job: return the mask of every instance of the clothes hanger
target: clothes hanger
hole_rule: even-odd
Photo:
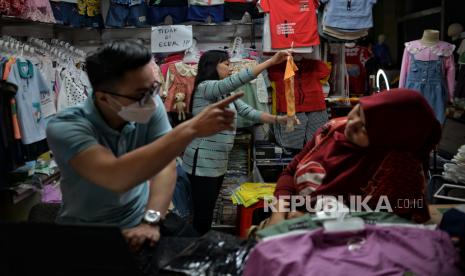
[[[348,48],[352,48],[356,47],[356,43],[354,42],[347,42],[343,45]]]
[[[186,63],[198,63],[200,56],[200,52],[198,48],[197,47],[197,40],[194,38],[192,42],[192,44],[190,48],[185,51],[185,55],[183,59],[183,62]]]
[[[365,226],[364,220],[358,217],[353,217],[345,218],[350,214],[350,209],[344,205],[341,201],[339,201],[334,197],[322,197],[317,200],[317,210],[322,210],[317,213],[317,217],[321,220],[325,220],[323,223],[324,232],[327,233],[352,232],[364,230]]]
[[[362,218],[358,217],[352,217],[345,219],[343,216],[341,219],[325,221],[323,224],[325,234],[326,233],[331,233],[352,232],[356,232],[361,231],[365,229],[365,224]]]
[[[242,38],[238,36],[236,36],[233,41],[232,48],[230,52],[231,57],[230,60],[232,62],[238,62],[242,60],[242,54],[244,49],[243,45]]]

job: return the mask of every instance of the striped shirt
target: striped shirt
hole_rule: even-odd
[[[198,138],[189,144],[184,153],[183,160],[183,169],[188,173],[194,175],[208,177],[217,177],[225,174],[227,168],[228,156],[234,144],[235,130],[233,131],[223,131],[211,136],[202,138]],[[248,82],[254,79],[251,69],[244,69],[239,72],[229,77],[222,80],[213,80],[205,81],[199,84],[193,96],[193,114],[195,115],[199,113],[209,105],[218,101]],[[237,114],[245,118],[259,123],[262,112],[254,109],[241,100],[237,100],[228,107],[237,112],[234,120],[234,127],[237,123]]]

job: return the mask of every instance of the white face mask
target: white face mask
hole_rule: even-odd
[[[127,106],[124,106],[116,100],[111,97],[109,97],[113,103],[119,106],[119,110],[117,113],[123,120],[128,121],[144,124],[148,123],[148,122],[155,111],[157,105],[153,97],[153,96],[148,95],[144,105],[140,106],[139,102],[135,102]]]

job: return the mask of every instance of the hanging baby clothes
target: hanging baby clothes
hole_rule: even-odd
[[[44,22],[51,23],[55,23],[55,21],[51,7],[50,2],[46,0],[27,0],[29,1],[25,1],[25,10],[20,16],[21,18],[28,19],[34,21]]]
[[[197,75],[197,64],[192,65],[181,62],[177,62],[169,65],[167,73],[165,80],[165,88],[166,98],[164,102],[165,107],[167,112],[174,112],[178,111],[174,107],[176,100],[176,93],[183,93],[185,97],[183,102],[186,104],[185,112],[191,112],[190,108],[190,104],[196,75]]]
[[[83,71],[74,71],[66,69],[60,74],[61,78],[60,89],[58,95],[57,106],[57,110],[60,111],[68,107],[74,106],[84,102],[87,98],[91,90],[90,80],[89,82],[86,75]],[[82,73],[78,75],[78,72]]]
[[[25,12],[26,8],[26,0],[4,0],[0,1],[0,14],[2,14],[10,16],[19,16],[23,14]]]
[[[354,1],[348,0],[320,0],[321,3],[325,5],[321,24],[323,33],[332,37],[344,40],[355,40],[368,35],[368,29],[373,26],[373,21],[372,10],[377,1],[377,0]]]
[[[354,94],[364,94],[367,90],[368,84],[367,71],[365,65],[368,60],[372,57],[372,53],[368,48],[360,46],[350,47],[345,46],[345,54],[347,71],[349,76],[349,93]]]
[[[38,56],[36,57],[30,57],[29,59],[34,65],[48,83],[48,84],[52,91],[51,93],[46,94],[46,97],[42,97],[41,100],[42,114],[44,117],[48,117],[52,115],[56,114],[56,94],[54,93],[55,77],[55,70],[53,67],[53,63],[50,57],[44,56]]]
[[[291,0],[279,1],[261,0],[259,3],[263,11],[270,14],[270,22],[271,46],[277,49],[290,48],[292,44],[295,48],[319,45],[320,43],[318,32],[318,27],[316,14],[316,10],[320,4],[315,0]]]
[[[402,65],[399,86],[419,91],[426,99],[433,109],[439,122],[444,123],[445,117],[445,111],[448,100],[453,98],[455,79],[455,68],[453,54],[455,46],[446,42],[441,41],[432,47],[428,47],[422,44],[420,40],[408,42],[406,42]]]
[[[12,67],[7,81],[17,86],[18,90],[16,96],[15,96],[18,109],[17,109],[21,133],[21,137],[23,144],[30,144],[37,142],[46,138],[45,131],[45,127],[46,123],[41,99],[51,97],[53,93],[50,89],[48,83],[34,65],[28,60],[17,58],[16,63]]]
[[[286,126],[286,132],[290,132],[294,130],[294,126],[297,121],[295,116],[296,114],[295,104],[294,85],[294,79],[295,73],[298,69],[294,62],[293,57],[289,56],[287,60],[284,77],[285,91],[286,104],[287,114],[288,118]]]
[[[243,85],[233,92],[244,92],[244,95],[241,100],[255,109],[261,111],[265,112],[269,112],[268,99],[268,95],[266,83],[264,76],[260,74],[253,80]],[[242,69],[247,68],[251,68],[256,65],[258,61],[246,59],[241,59],[230,64],[232,74],[237,73]],[[237,117],[237,128],[244,128],[254,126],[258,122],[247,119],[239,114]]]

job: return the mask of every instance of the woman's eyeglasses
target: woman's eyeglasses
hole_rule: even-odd
[[[138,96],[131,96],[123,95],[116,93],[108,91],[102,90],[98,90],[101,92],[112,95],[125,98],[138,102],[139,106],[143,106],[147,103],[148,99],[154,95],[158,95],[160,91],[161,85],[159,82],[156,82],[152,89],[146,92],[141,94]]]

